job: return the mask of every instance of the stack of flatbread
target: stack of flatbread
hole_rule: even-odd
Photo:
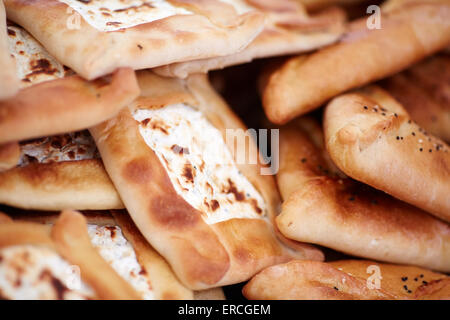
[[[246,283],[242,293],[249,299],[450,299],[450,215],[450,58],[445,49],[450,46],[450,2],[446,0],[388,0],[377,13],[346,22],[365,1],[303,0],[6,0],[0,1],[0,240],[0,299],[224,299],[229,285]],[[272,140],[271,167],[258,148],[265,136],[256,141],[244,123],[220,94],[221,84],[209,82],[208,73],[213,70],[222,82],[219,69],[249,63],[266,64],[273,57],[258,77],[262,107],[251,107],[249,118],[264,111],[268,119],[261,121],[261,128],[279,131],[279,140]],[[339,252],[343,259],[331,263],[321,246]],[[304,115],[323,106],[323,114]]]

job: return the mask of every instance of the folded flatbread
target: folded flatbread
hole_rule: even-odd
[[[5,0],[8,18],[21,25],[37,38],[53,56],[85,78],[90,80],[110,73],[120,67],[130,67],[134,69],[144,69],[182,61],[228,55],[240,51],[250,43],[262,29],[264,21],[264,15],[254,10],[240,15],[239,1],[199,0],[154,0],[150,1],[138,0],[127,1],[115,0],[94,0],[88,1],[66,0],[38,0],[34,1],[14,0]]]
[[[292,261],[288,263],[270,267],[264,270],[254,277],[243,289],[243,294],[250,299],[278,300],[282,299],[297,300],[401,300],[410,299],[429,300],[450,299],[450,278],[446,275],[433,272],[426,269],[408,266],[387,264],[364,260],[342,260],[329,263],[313,261]]]
[[[106,262],[92,245],[89,236],[86,220],[81,214],[71,211],[64,211],[60,216],[53,227],[31,222],[17,222],[4,216],[0,220],[0,290],[2,298],[15,300],[50,299],[139,299],[140,295],[136,292],[130,284],[118,275],[110,265]]]
[[[164,76],[184,78],[191,74],[209,71],[252,61],[253,59],[307,52],[332,43],[339,39],[344,30],[345,14],[342,10],[335,8],[324,11],[314,15],[308,15],[301,4],[293,0],[274,0],[270,1],[252,0],[233,0],[240,3],[243,11],[259,10],[265,14],[266,18],[263,31],[244,49],[231,55],[171,64],[155,68],[155,72]]]
[[[89,82],[76,75],[56,60],[25,30],[15,25],[8,25],[9,54],[14,56],[21,89],[18,94],[8,99],[0,101],[0,144],[51,135],[81,130],[101,122],[113,116],[123,107],[139,95],[139,89],[135,76],[134,71],[128,68],[119,69],[113,75]]]
[[[450,54],[441,54],[432,57],[421,63],[405,71],[390,78],[384,80],[379,84],[390,93],[395,99],[399,101],[410,115],[412,120],[416,121],[422,128],[434,135],[450,143]]]
[[[18,155],[17,165],[10,169],[0,173],[0,203],[20,208],[27,209],[56,211],[68,208],[79,210],[103,210],[124,208],[122,201],[104,168],[95,144],[88,131],[81,131],[62,135],[23,141],[18,146]],[[3,149],[5,154],[16,153],[14,143],[12,147],[6,148],[0,148],[0,160]]]
[[[450,147],[443,141],[430,134],[411,120],[405,109],[385,91],[375,86],[370,86],[357,91],[339,96],[332,100],[326,107],[324,117],[324,127],[326,147],[335,164],[347,175],[426,211],[448,222],[450,221]]]
[[[411,1],[385,10],[380,15],[381,28],[377,29],[376,23],[366,17],[362,18],[351,23],[348,31],[339,43],[323,49],[309,55],[303,55],[291,58],[273,70],[269,71],[263,78],[262,85],[262,94],[263,106],[268,117],[273,123],[282,124],[296,117],[317,108],[333,97],[350,89],[358,87],[394,74],[406,68],[424,58],[448,46],[450,39],[450,4],[448,0],[440,0],[428,1],[421,0]]]
[[[161,78],[149,72],[144,72],[139,75],[142,97],[109,121],[90,129],[101,155],[106,169],[136,225],[148,241],[169,263],[181,281],[190,288],[199,290],[244,281],[266,266],[296,258],[323,259],[322,253],[311,246],[297,243],[294,250],[280,243],[277,239],[272,224],[279,198],[273,179],[268,175],[260,175],[261,165],[237,162],[228,146],[234,146],[236,141],[225,143],[226,131],[241,134],[242,139],[237,141],[238,151],[257,154],[257,147],[252,141],[246,146],[244,126],[212,89],[205,76],[199,75],[183,80]]]

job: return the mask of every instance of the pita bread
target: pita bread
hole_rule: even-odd
[[[20,79],[20,94],[5,100],[0,101],[0,143],[11,142],[80,130],[96,124],[105,120],[116,114],[118,110],[138,96],[139,90],[133,70],[129,69],[119,69],[112,76],[88,82],[75,75],[52,57],[34,38],[23,29],[15,25],[8,25],[9,52],[15,57],[16,72]]]
[[[0,100],[12,97],[18,92],[19,88],[19,80],[17,76],[14,61],[10,55],[8,47],[8,37],[6,25],[6,16],[4,6],[2,1],[0,1],[0,70],[2,70],[0,74]]]
[[[110,73],[120,67],[130,67],[134,69],[145,69],[182,61],[228,55],[240,51],[250,43],[262,29],[264,17],[261,13],[253,11],[240,15],[233,1],[224,2],[217,0],[170,0],[150,1],[136,0],[124,2],[119,0],[98,0],[88,1],[66,0],[39,0],[31,2],[20,0],[6,0],[5,4],[9,19],[23,26],[41,42],[53,56],[85,78],[90,80]]]
[[[415,66],[410,69],[385,80],[380,85],[386,90],[397,100],[402,104],[413,120],[417,122],[422,128],[448,142],[450,141],[450,56],[442,54],[433,57]]]
[[[331,98],[350,89],[355,88],[394,74],[406,68],[420,60],[446,47],[450,41],[450,3],[446,1],[423,1],[414,1],[400,8],[384,11],[381,17],[382,28],[369,30],[367,26],[367,17],[362,18],[351,23],[347,34],[336,44],[309,55],[303,55],[290,58],[279,67],[265,75],[262,85],[262,94],[263,106],[267,116],[273,123],[282,124],[296,117],[317,108]]]
[[[332,159],[341,170],[351,177],[385,192],[401,200],[416,206],[446,221],[450,221],[450,148],[446,143],[428,133],[412,121],[403,107],[386,92],[377,87],[368,87],[359,91],[340,96],[331,101],[326,108],[324,118],[324,126],[326,146]]]
[[[184,78],[191,74],[209,71],[252,61],[253,59],[285,55],[309,51],[328,45],[336,41],[344,31],[345,12],[337,8],[330,9],[315,15],[308,15],[300,4],[295,5],[295,0],[256,1],[247,0],[238,0],[248,6],[250,10],[254,9],[261,10],[266,16],[266,22],[263,30],[254,41],[241,51],[227,56],[177,63],[159,67],[154,70],[159,75]],[[289,6],[287,10],[279,11],[277,6],[285,4]]]
[[[90,129],[98,147],[107,171],[138,228],[155,249],[167,260],[179,278],[187,287],[198,290],[244,281],[266,266],[289,260],[294,257],[316,259],[324,258],[320,251],[310,246],[298,244],[295,251],[280,244],[277,240],[271,224],[279,200],[274,182],[270,176],[259,175],[259,165],[236,164],[225,142],[225,128],[245,130],[242,124],[213,90],[204,76],[198,75],[185,81],[165,79],[144,71],[138,76],[143,96],[113,119]],[[238,142],[240,150],[246,150],[245,140]],[[256,146],[250,143],[250,152],[257,152]]]
[[[87,130],[63,135],[31,140],[20,143],[18,160],[16,160],[17,166],[9,170],[0,172],[0,203],[20,208],[27,209],[57,211],[66,208],[73,208],[79,210],[96,210],[119,209],[124,207],[120,197],[105,170],[92,137]],[[0,147],[0,160],[2,153]]]
[[[425,269],[414,267],[398,265],[382,264],[377,262],[362,260],[342,260],[329,263],[313,261],[292,261],[285,264],[269,267],[257,275],[244,287],[243,292],[248,299],[263,299],[267,300],[282,299],[309,300],[373,300],[436,299],[449,299],[450,278],[443,274],[435,273]],[[375,279],[379,280],[378,287]]]
[[[53,227],[27,222],[17,222],[7,221],[0,224],[0,253],[2,257],[0,264],[2,269],[0,283],[2,298],[11,299],[84,299],[88,298],[111,299],[139,299],[138,293],[108,265],[90,243],[85,219],[81,214],[70,211],[64,211],[60,216]],[[73,267],[77,267],[82,282],[77,286],[71,282],[72,271]],[[11,283],[11,278],[6,277],[7,274],[19,277],[19,282]]]
[[[313,121],[301,118],[287,127],[280,129],[280,167],[277,177],[279,188],[284,201],[281,214],[276,219],[277,225],[283,235],[291,239],[325,246],[351,255],[395,263],[410,264],[448,272],[450,268],[450,256],[448,250],[450,242],[450,227],[445,223],[416,208],[395,199],[385,194],[349,179],[329,165],[329,157],[325,150],[321,128]]]

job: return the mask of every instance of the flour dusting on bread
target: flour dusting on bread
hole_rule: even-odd
[[[0,249],[0,299],[25,300],[52,300],[56,299],[61,300],[82,300],[94,298],[94,292],[89,286],[78,279],[74,279],[74,275],[71,267],[68,262],[56,253],[47,248],[43,247],[28,245],[17,245]]]
[[[154,300],[154,294],[150,280],[147,271],[138,263],[135,252],[132,246],[123,235],[119,226],[101,226],[93,224],[88,224],[88,232],[92,243],[99,251],[104,260],[108,262],[119,275],[132,285],[135,290],[142,295],[144,300]]]
[[[137,109],[132,116],[139,122],[139,129],[142,136],[149,147],[153,149],[164,166],[175,189],[190,205],[202,212],[203,217],[208,224],[212,224],[234,218],[248,218],[253,219],[260,218],[266,215],[266,208],[263,198],[237,167],[227,147],[220,131],[207,120],[202,113],[185,104],[173,104],[160,109]]]
[[[43,48],[41,44],[37,41],[26,31],[22,28],[14,25],[10,25],[7,27],[8,31],[8,41],[10,53],[15,58],[17,73],[20,80],[20,86],[23,88],[42,82],[64,77],[66,72],[63,65],[55,59]]]
[[[86,1],[70,0],[59,0],[67,5],[81,15],[85,21],[93,27],[103,32],[109,32],[127,28],[177,15],[186,15],[193,13],[181,7],[177,7],[173,5],[168,1],[164,0],[153,0],[149,1],[139,0],[90,0]],[[72,13],[69,8],[68,13]]]

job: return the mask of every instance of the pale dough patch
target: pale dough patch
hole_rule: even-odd
[[[266,208],[263,198],[237,167],[220,131],[216,128],[204,117],[202,113],[185,104],[174,104],[156,110],[139,109],[134,112],[133,116],[139,123],[139,129],[142,136],[149,147],[154,150],[167,172],[175,189],[189,204],[203,213],[203,218],[209,225],[234,218],[241,218],[258,219],[266,215]]]
[[[83,19],[93,27],[103,32],[108,32],[136,26],[142,24],[162,19],[176,15],[187,15],[193,13],[183,8],[177,7],[164,0],[152,0],[148,1],[138,0],[92,0],[88,1],[68,0],[58,0],[69,6],[68,12],[68,18],[73,14],[72,9],[81,15]]]

